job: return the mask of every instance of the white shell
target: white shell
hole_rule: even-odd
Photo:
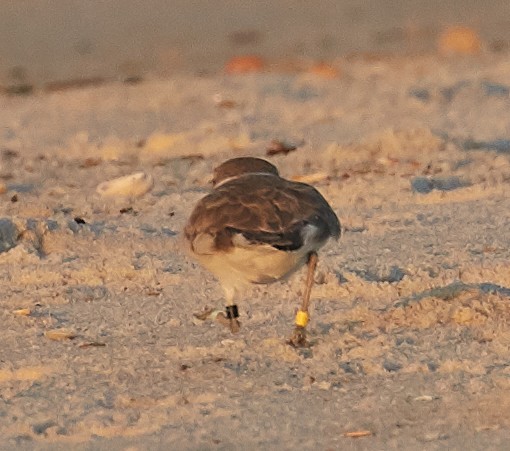
[[[99,194],[105,197],[139,197],[144,195],[153,187],[154,181],[152,176],[144,172],[139,172],[107,181],[99,184],[96,190]]]

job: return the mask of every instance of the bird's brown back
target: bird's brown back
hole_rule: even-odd
[[[207,234],[213,236],[215,249],[225,251],[233,246],[232,237],[240,232],[249,242],[269,244],[281,250],[295,250],[303,244],[302,230],[305,225],[310,224],[318,228],[318,238],[325,241],[329,237],[339,238],[340,232],[340,224],[338,218],[322,195],[310,185],[289,181],[274,175],[247,174],[218,187],[198,202],[185,228],[185,236],[192,243],[198,234]]]

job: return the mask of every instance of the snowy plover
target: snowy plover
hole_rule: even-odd
[[[214,274],[221,284],[225,293],[226,307],[225,316],[233,333],[239,330],[238,309],[235,300],[244,287],[249,284],[268,284],[286,277],[307,263],[308,268],[305,291],[301,306],[296,315],[296,327],[290,343],[296,346],[305,344],[305,328],[308,322],[308,306],[317,260],[317,252],[330,237],[338,239],[340,235],[340,223],[335,213],[321,194],[310,185],[286,180],[280,177],[277,168],[269,162],[258,158],[243,157],[228,160],[214,170],[213,191],[200,200],[191,215],[184,231],[192,254],[204,267]]]

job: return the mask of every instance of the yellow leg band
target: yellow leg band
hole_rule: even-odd
[[[309,317],[308,313],[301,310],[298,310],[297,315],[296,313],[295,323],[296,325],[304,328],[308,324],[309,318]]]

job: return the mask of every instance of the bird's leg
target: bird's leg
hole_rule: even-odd
[[[238,308],[236,304],[226,305],[226,316],[229,321],[229,323],[230,329],[232,333],[236,333],[239,332],[240,328],[240,324],[237,318],[239,317]]]
[[[308,267],[305,289],[301,306],[296,315],[295,322],[296,326],[293,334],[288,343],[295,347],[301,347],[306,345],[306,328],[309,318],[309,314],[308,310],[311,292],[314,281],[314,275],[318,260],[318,256],[316,252],[311,252],[308,256],[307,269]]]
[[[234,299],[236,292],[235,288],[227,287],[229,288],[224,288],[225,293],[226,305],[225,314],[218,314],[216,318],[219,322],[228,327],[229,327],[232,333],[237,333],[240,329],[240,323],[237,318],[239,317],[238,308],[236,304],[234,303]]]

